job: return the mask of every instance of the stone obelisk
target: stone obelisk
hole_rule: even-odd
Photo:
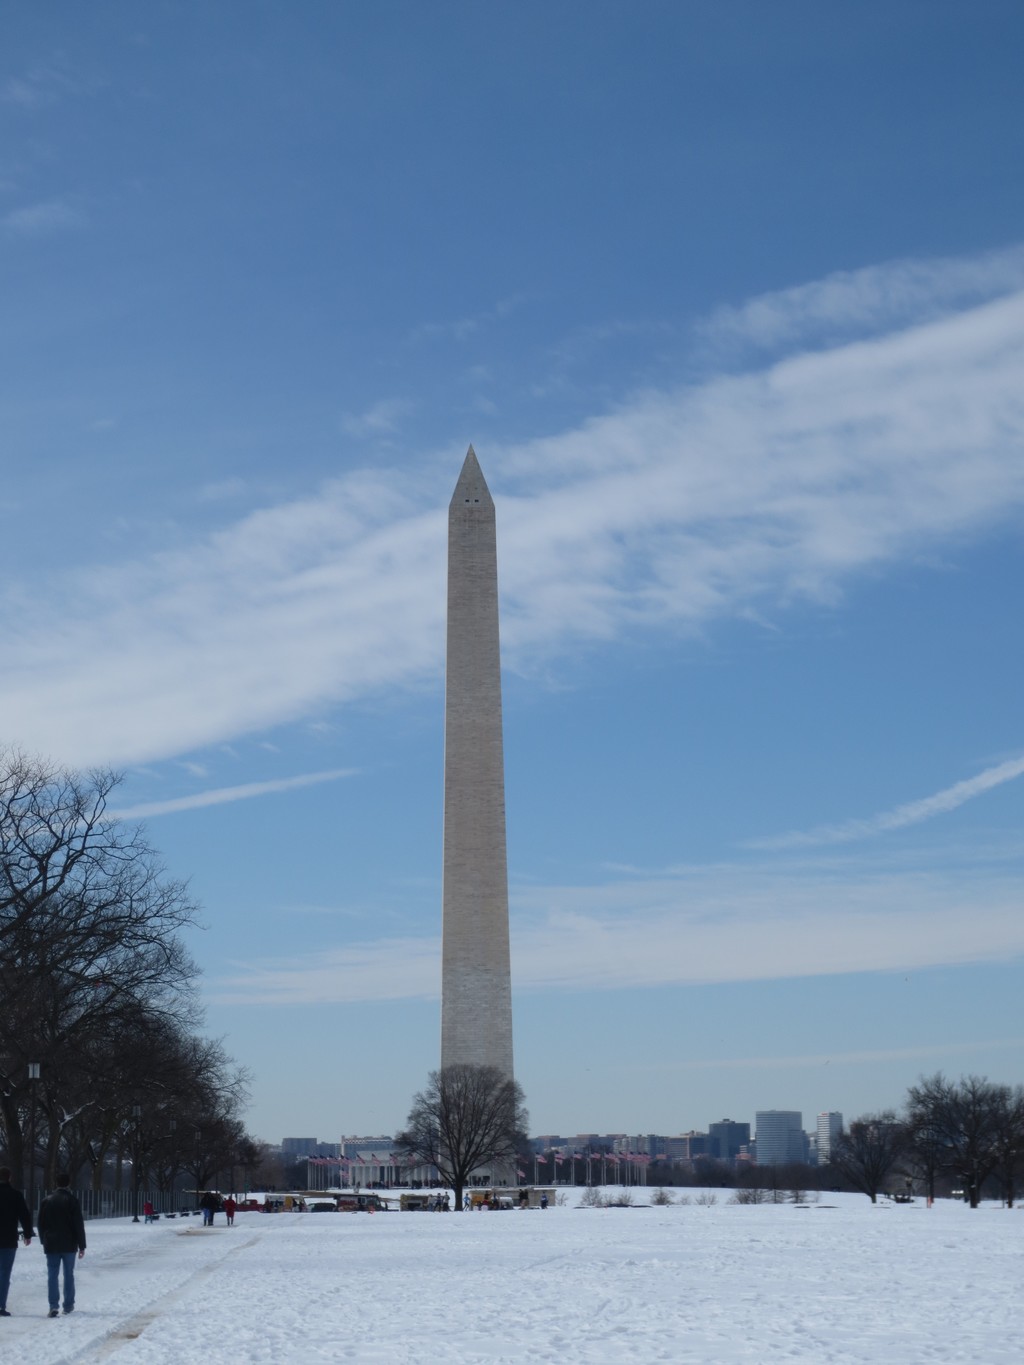
[[[443,870],[441,1064],[493,1065],[513,1078],[512,1026],[495,508],[474,451],[470,446],[449,507]]]

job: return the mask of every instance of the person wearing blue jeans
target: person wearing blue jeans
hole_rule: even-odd
[[[63,1269],[64,1310],[66,1315],[74,1310],[75,1292],[75,1281],[74,1276],[75,1262],[79,1253],[73,1251],[66,1253],[46,1253],[49,1309],[49,1316],[57,1317],[60,1300],[60,1273]]]
[[[0,1170],[0,1317],[10,1316],[6,1306],[10,1281],[17,1250],[19,1227],[26,1247],[30,1244],[33,1233],[31,1215],[21,1192],[10,1185],[11,1170],[3,1166]]]
[[[87,1248],[82,1211],[77,1198],[69,1191],[70,1177],[66,1172],[56,1177],[57,1188],[54,1193],[42,1201],[38,1217],[38,1229],[47,1261],[49,1317],[57,1317],[60,1304],[60,1275],[63,1270],[63,1305],[65,1314],[73,1313],[75,1304],[75,1285],[74,1274],[75,1260],[83,1257]]]

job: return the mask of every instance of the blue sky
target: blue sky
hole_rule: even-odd
[[[119,800],[202,901],[206,928],[195,936],[211,1030],[255,1074],[250,1124],[262,1136],[393,1131],[438,1055],[446,503],[472,440],[498,506],[517,1071],[538,1132],[683,1130],[770,1107],[856,1112],[900,1102],[908,1083],[937,1069],[1024,1080],[1021,676],[1024,479],[1024,127],[1019,65],[1024,19],[1018,4],[820,3],[155,3],[9,3],[0,10],[0,631],[0,740],[77,765],[111,764],[126,773]]]

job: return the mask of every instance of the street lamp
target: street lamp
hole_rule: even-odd
[[[142,1109],[138,1103],[131,1107],[134,1127],[133,1142],[133,1223],[139,1223],[139,1175],[140,1125]]]
[[[175,1197],[175,1187],[177,1172],[175,1145],[176,1121],[173,1117],[168,1120],[168,1133],[170,1152],[170,1159],[168,1164],[170,1188],[169,1192],[173,1211],[177,1212],[177,1201]]]
[[[35,1084],[40,1078],[40,1063],[29,1063],[27,1067],[29,1086],[29,1126],[30,1130],[29,1143],[29,1207],[35,1218],[36,1196],[36,1088]]]

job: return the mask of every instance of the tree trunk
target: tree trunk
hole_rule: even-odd
[[[16,1125],[8,1126],[7,1134],[7,1151],[8,1161],[13,1173],[13,1179],[22,1190],[28,1189],[28,1183],[25,1179],[25,1146],[20,1129]]]

